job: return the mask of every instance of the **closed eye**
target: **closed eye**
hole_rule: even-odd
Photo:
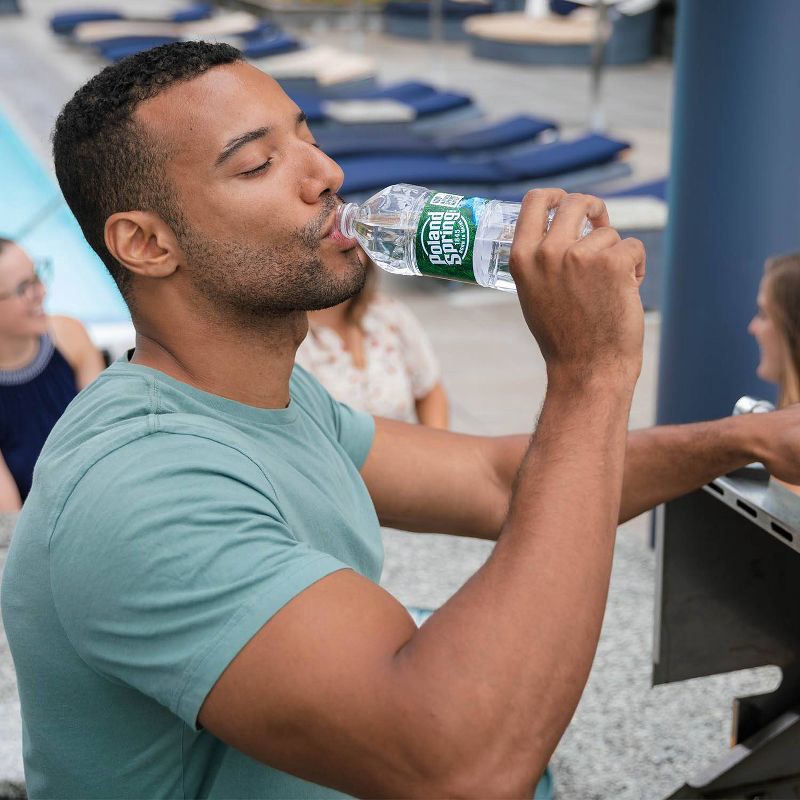
[[[240,175],[247,176],[257,175],[265,171],[270,164],[271,164],[271,160],[269,160],[258,166],[253,169],[239,173]]]

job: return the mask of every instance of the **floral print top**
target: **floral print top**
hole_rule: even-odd
[[[405,305],[379,293],[370,304],[361,322],[365,362],[364,369],[355,366],[352,356],[337,333],[328,327],[313,326],[297,352],[297,362],[315,376],[336,399],[373,415],[417,423],[415,401],[426,396],[440,379],[440,368],[428,337],[418,320]]]

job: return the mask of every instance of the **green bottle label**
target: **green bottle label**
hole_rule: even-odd
[[[476,283],[473,267],[473,255],[478,218],[486,200],[479,198],[466,198],[462,196],[438,192],[431,192],[425,202],[418,223],[415,239],[416,263],[420,272],[425,275],[472,283]]]

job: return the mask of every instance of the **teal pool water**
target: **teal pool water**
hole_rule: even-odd
[[[47,257],[52,260],[54,271],[46,303],[48,312],[76,317],[88,325],[127,323],[130,319],[129,312],[114,283],[101,261],[85,240],[75,219],[64,202],[54,178],[34,156],[11,125],[0,108],[0,236],[17,239],[33,257]],[[32,227],[32,222],[42,219]]]

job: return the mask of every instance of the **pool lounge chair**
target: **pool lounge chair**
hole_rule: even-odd
[[[194,3],[180,10],[161,17],[130,17],[121,11],[112,9],[93,9],[69,11],[55,14],[50,19],[51,30],[58,35],[70,35],[78,25],[90,22],[121,20],[177,23],[195,21],[208,18],[213,14],[213,5],[209,3]]]
[[[294,37],[270,26],[265,26],[260,30],[237,36],[212,37],[217,41],[224,41],[238,48],[246,58],[258,58],[294,52],[301,48],[301,43]],[[122,40],[114,39],[100,43],[96,48],[102,56],[113,63],[135,54],[161,45],[188,40],[184,38],[158,37],[126,37]]]
[[[346,52],[325,45],[306,48],[290,53],[258,59],[255,65],[280,83],[286,92],[303,95],[324,96],[330,99],[356,96],[375,88],[376,63],[372,58],[356,53]]]
[[[402,154],[440,154],[462,159],[475,159],[491,154],[507,154],[534,146],[546,135],[556,136],[557,126],[552,121],[522,115],[479,126],[471,130],[454,134],[426,136],[408,131],[387,132],[378,137],[369,131],[362,133],[358,131],[320,131],[316,138],[322,150],[335,159],[357,156],[380,155],[391,157]]]
[[[363,200],[383,187],[396,183],[412,183],[458,194],[497,197],[522,193],[538,185],[557,185],[572,191],[585,190],[595,184],[630,174],[630,167],[618,159],[629,147],[628,143],[595,134],[591,134],[575,140],[554,142],[527,152],[472,161],[465,161],[434,154],[422,155],[375,156],[340,158],[339,163],[345,174],[345,180],[340,192],[350,200]]]
[[[329,100],[310,95],[289,94],[306,114],[312,129],[320,131],[333,129],[346,130],[355,125],[365,128],[369,126],[376,133],[394,130],[399,126],[417,130],[424,130],[480,116],[480,112],[469,96],[452,92],[434,91],[428,94],[400,99],[389,97],[376,97]]]
[[[200,21],[178,22],[160,22],[125,20],[102,21],[81,23],[74,28],[71,39],[78,44],[97,46],[110,40],[131,37],[169,37],[177,40],[218,38],[228,36],[239,36],[263,30],[262,21],[254,15],[247,12],[225,12]]]
[[[405,102],[440,94],[441,90],[431,84],[424,82],[411,80],[383,85],[371,85],[363,87],[360,91],[352,93],[347,99],[358,100],[393,100],[399,102]],[[309,101],[315,100],[321,103],[325,100],[339,98],[330,98],[326,95],[313,93],[308,95],[297,91],[297,96]]]
[[[162,26],[151,28],[154,32],[148,33],[146,28],[142,27],[138,33],[134,28],[126,35],[113,35],[108,38],[100,39],[94,39],[85,42],[81,41],[76,37],[72,37],[74,42],[84,46],[93,48],[103,52],[109,48],[152,42],[162,43],[200,38],[196,36],[175,36],[176,31]],[[238,30],[228,34],[229,20],[225,19],[221,22],[217,19],[213,21],[202,21],[209,23],[205,32],[206,37],[210,39],[233,37],[237,37],[243,40],[254,40],[280,31],[279,27],[267,20],[256,20],[255,22],[243,16],[236,26]],[[196,32],[195,26],[187,26],[183,31],[188,34]]]

